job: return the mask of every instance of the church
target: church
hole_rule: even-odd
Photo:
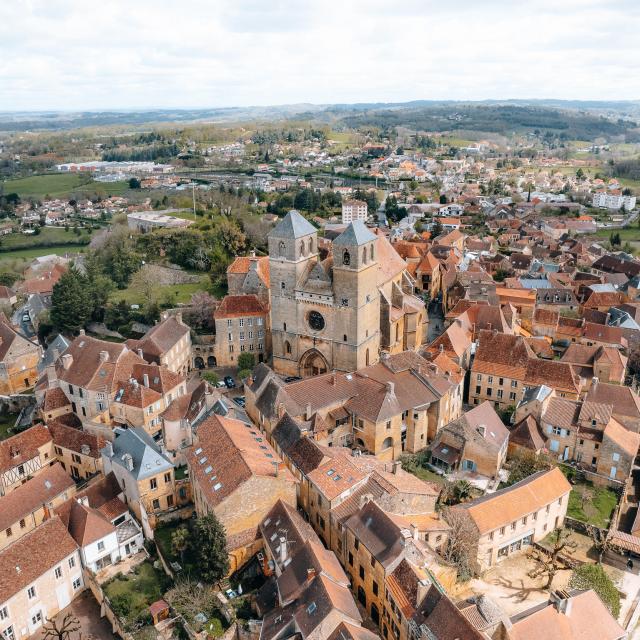
[[[426,333],[427,313],[423,302],[414,295],[414,284],[406,269],[406,264],[380,232],[374,233],[358,220],[351,223],[333,241],[329,253],[323,258],[318,246],[317,229],[294,209],[284,217],[268,236],[271,328],[273,367],[276,372],[285,375],[306,377],[334,370],[351,372],[379,362],[381,351],[393,354],[409,349],[418,350]]]

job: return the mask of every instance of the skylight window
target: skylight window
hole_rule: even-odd
[[[337,482],[338,481],[342,478],[341,477],[339,474],[333,477],[333,480]]]
[[[334,469],[330,469],[326,472],[328,476],[334,475],[335,471]]]
[[[215,492],[221,489],[222,485],[221,483],[216,483],[213,488]]]
[[[205,456],[201,458],[200,458],[199,462],[200,464],[204,464],[209,459]]]
[[[317,607],[316,603],[314,602],[312,602],[307,608],[307,612],[310,616],[311,615],[316,611]]]
[[[203,450],[201,449],[203,448],[198,448],[195,450],[195,454],[197,455],[201,454]]]
[[[212,466],[210,465],[205,468],[204,473],[207,474],[211,473],[212,469]]]

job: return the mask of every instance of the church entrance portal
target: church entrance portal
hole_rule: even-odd
[[[300,360],[299,366],[300,372],[303,377],[316,376],[327,372],[329,368],[326,359],[317,350],[313,349],[304,354]]]

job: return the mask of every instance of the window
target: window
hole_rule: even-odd
[[[354,563],[353,556],[353,555],[350,551],[348,554],[348,559],[349,565],[353,566],[353,561]]]
[[[357,551],[359,548],[359,541],[360,540],[356,539],[354,541],[354,546]]]
[[[77,463],[81,463],[81,459],[80,456],[74,453],[73,455],[72,453],[72,460]]]
[[[515,521],[511,523],[511,529],[513,532],[516,528],[517,523]]]
[[[0,620],[4,620],[8,618],[9,616],[8,612],[8,608],[6,606],[1,608],[0,609]]]
[[[482,381],[482,374],[477,374],[477,381],[480,382]]]
[[[286,287],[285,282],[281,282],[280,285],[281,283],[281,290],[284,290]]]
[[[547,505],[546,508],[546,513],[548,514],[550,511],[550,505]]]
[[[33,626],[38,626],[41,624],[42,620],[42,612],[38,610],[31,618],[31,622]]]
[[[522,524],[525,525],[527,524],[527,520],[528,520],[527,516],[526,516],[522,518]]]
[[[488,376],[488,383],[491,384],[493,383],[493,376]]]
[[[63,455],[63,452],[61,448],[57,446],[55,446],[54,449],[55,453],[60,456]]]
[[[500,535],[503,536],[504,536],[505,531],[505,527],[501,527],[500,530]]]
[[[613,461],[616,462],[620,460],[620,455],[617,453],[613,453],[612,458]]]
[[[98,552],[99,551],[103,551],[105,547],[105,545],[103,541],[99,541],[97,545]]]
[[[159,510],[160,508],[160,503],[159,499],[154,499],[152,502],[152,506],[154,510]]]
[[[174,503],[174,498],[172,495],[168,495],[170,496],[167,496],[167,505],[168,507],[172,507]]]
[[[494,536],[494,532],[493,531],[489,533],[489,539],[492,540],[493,540]]]
[[[504,380],[501,376],[499,379],[499,386],[502,386],[504,384]]]
[[[246,340],[245,339],[245,332],[243,331],[242,330],[239,334],[239,339],[242,341]]]
[[[564,431],[559,427],[554,426],[552,430],[554,435],[562,435],[562,431]]]
[[[232,319],[227,319],[227,327],[232,327]]]
[[[75,566],[75,557],[70,557],[68,561],[69,568],[74,568]]]
[[[156,490],[157,488],[157,480],[156,478],[152,478],[150,481],[150,486],[151,490]]]
[[[480,386],[476,386],[476,390],[475,392],[476,394],[480,394],[481,392],[481,388]]]
[[[514,379],[511,383],[512,388],[516,388],[517,386],[517,381],[515,380]]]
[[[35,586],[32,586],[28,588],[27,594],[29,599],[34,599],[36,596],[36,591]]]
[[[5,530],[6,537],[11,537],[12,535],[12,531],[11,527],[10,527]]]
[[[81,580],[81,578],[79,577],[75,579],[74,580],[72,584],[74,590],[78,590],[82,585]]]
[[[24,519],[21,519],[19,525],[21,529],[24,529],[26,527],[26,523]]]
[[[516,393],[514,392],[510,392],[509,397],[510,400],[515,400],[516,398]]]
[[[487,390],[486,395],[490,397],[492,394],[492,390],[491,388],[487,388]]]
[[[164,482],[166,483],[170,483],[171,481],[171,474],[172,473],[168,472],[164,474]]]
[[[501,389],[500,388],[497,392],[497,398],[502,399],[503,395],[503,390]]]
[[[390,420],[386,422],[386,429],[389,430],[391,429],[391,426],[392,424]]]
[[[243,344],[241,345],[240,346],[240,351],[243,352],[245,351],[245,345]]]
[[[378,585],[376,581],[373,581],[372,584],[372,590],[374,595],[376,596],[378,595],[379,591]]]
[[[359,571],[359,575],[362,580],[364,580],[365,576],[365,571],[363,566],[361,565],[360,564]]]
[[[15,640],[15,636],[14,631],[12,626],[10,626],[2,632],[2,634],[3,640]]]
[[[59,566],[55,568],[54,573],[56,579],[58,579],[62,578],[62,568]]]
[[[532,514],[532,518],[534,522],[537,521],[537,512],[535,512]]]
[[[244,318],[240,318],[239,321],[239,325],[240,327],[244,327]]]
[[[232,342],[231,341],[233,340],[233,335],[232,333],[228,333],[228,341]]]

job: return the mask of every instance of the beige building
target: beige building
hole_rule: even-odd
[[[556,467],[548,471],[541,471],[509,487],[466,503],[454,507],[454,511],[468,519],[472,540],[472,560],[475,565],[475,570],[481,573],[512,554],[522,552],[534,542],[540,541],[555,529],[562,527],[567,509],[571,486],[559,468]]]
[[[36,384],[38,377],[37,366],[40,360],[42,350],[40,346],[17,333],[4,314],[0,312],[0,394],[9,395],[23,392]]]
[[[113,472],[128,504],[142,525],[146,536],[153,537],[152,529],[156,526],[156,516],[160,513],[176,508],[180,497],[176,492],[174,464],[162,453],[157,445],[141,427],[125,429],[115,429],[115,438],[113,442],[107,442],[102,452],[103,467],[105,475]]]
[[[75,482],[64,470],[60,464],[55,464],[46,468],[36,477],[29,480],[7,495],[0,497],[0,550],[15,542],[43,523],[51,514],[53,509],[64,502],[75,494],[76,488]]]
[[[366,222],[368,213],[367,203],[359,200],[347,200],[342,203],[342,224],[348,224],[357,220],[364,222]]]
[[[262,546],[256,539],[257,526],[279,499],[295,506],[296,499],[296,480],[258,429],[242,421],[218,416],[214,414],[199,424],[194,444],[186,456],[196,512],[201,515],[213,512],[225,527],[230,561],[230,571],[234,572],[245,564]]]
[[[69,605],[84,588],[81,563],[77,545],[59,518],[54,516],[16,542],[0,552],[0,633],[4,640],[17,640],[31,636],[41,628],[47,620]]]
[[[406,271],[406,264],[383,236],[374,234],[360,221],[353,222],[331,243],[331,256],[321,260],[316,229],[296,211],[291,211],[268,236],[269,245],[273,365],[276,372],[287,375],[311,376],[335,370],[352,371],[378,362],[380,348],[389,349],[395,343],[400,345],[422,343],[422,326],[427,318],[424,306],[413,294],[413,283]],[[412,337],[396,334],[396,326],[414,331]]]
[[[164,314],[161,321],[153,327],[139,340],[129,340],[125,343],[129,348],[136,351],[140,357],[149,362],[165,366],[172,372],[185,376],[191,368],[192,350],[190,328],[182,320],[182,314],[179,312],[174,315]]]
[[[5,495],[20,486],[30,478],[36,476],[49,465],[53,462],[54,453],[53,449],[52,436],[46,427],[42,425],[37,425],[0,442],[0,495]]]
[[[52,420],[46,425],[53,439],[53,446],[55,458],[59,461],[61,465],[75,480],[87,479],[102,473],[102,462],[100,450],[106,444],[103,438],[70,426],[58,420]]]
[[[214,366],[227,367],[235,367],[241,353],[253,354],[255,362],[262,362],[266,360],[270,352],[269,309],[255,294],[248,295],[228,295],[224,297],[218,308],[214,311],[215,331],[215,359]]]

